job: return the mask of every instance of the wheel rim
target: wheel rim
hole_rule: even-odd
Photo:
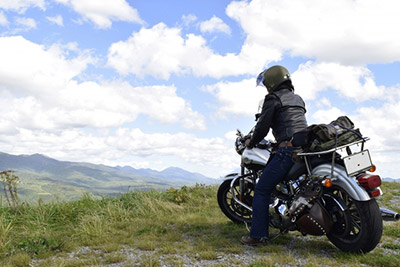
[[[244,207],[238,203],[236,201],[233,196],[233,192],[238,200],[240,197],[239,184],[235,183],[233,187],[226,190],[225,196],[227,207],[232,213],[232,215],[241,219],[241,220],[248,221],[246,222],[251,221],[252,213],[252,212]],[[253,194],[253,190],[248,187],[252,187],[248,184],[243,195],[242,202],[249,206],[253,205],[252,204]]]
[[[361,217],[356,203],[345,191],[340,188],[333,188],[329,194],[337,201],[332,201],[332,199],[326,198],[324,199],[329,203],[326,207],[330,207],[329,212],[332,216],[335,222],[333,228],[329,234],[343,241],[352,242],[358,238],[362,230]]]

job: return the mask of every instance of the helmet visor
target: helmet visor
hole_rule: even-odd
[[[263,86],[263,82],[262,84],[264,73],[266,71],[264,71],[260,73],[257,78],[256,82],[256,86],[260,86],[259,85]]]

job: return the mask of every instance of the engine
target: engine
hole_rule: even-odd
[[[280,198],[275,198],[274,202],[270,204],[269,209],[270,219],[270,223],[273,227],[284,230],[287,229],[292,230],[290,229],[295,228],[295,224],[292,223],[290,218],[289,209],[289,204],[286,200],[278,199]]]

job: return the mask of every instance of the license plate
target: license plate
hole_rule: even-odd
[[[366,150],[347,156],[343,158],[345,167],[348,175],[351,176],[359,172],[361,172],[370,169],[372,166],[370,155],[368,150]]]

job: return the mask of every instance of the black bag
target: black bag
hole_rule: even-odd
[[[292,142],[294,146],[298,147],[298,146],[302,147],[304,152],[317,152],[327,150],[359,140],[363,139],[359,129],[354,129],[354,125],[352,121],[346,116],[342,116],[328,124],[315,124],[308,127],[303,131],[294,134]]]

